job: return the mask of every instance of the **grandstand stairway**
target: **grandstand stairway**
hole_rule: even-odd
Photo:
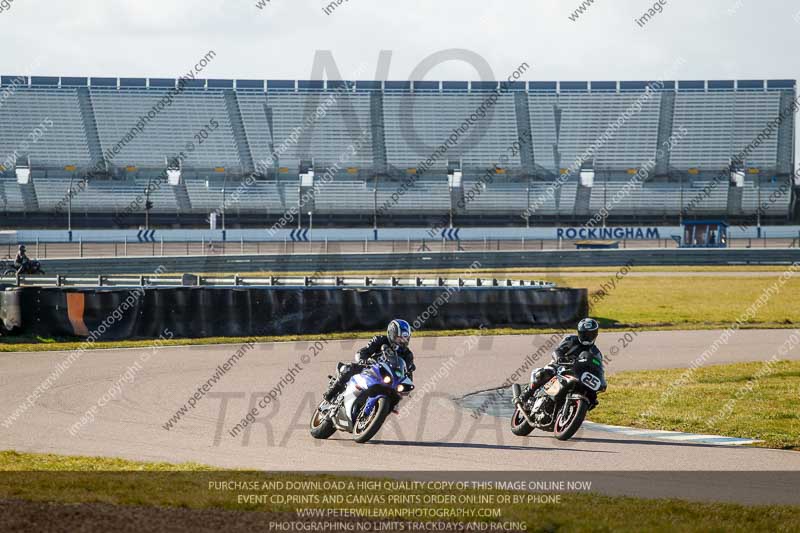
[[[26,184],[19,184],[20,191],[26,212],[35,212],[39,210],[39,204],[37,195],[32,180]]]
[[[181,179],[178,185],[172,186],[173,192],[175,197],[179,212],[188,213],[192,211],[192,204],[184,181]]]
[[[727,202],[727,215],[739,215],[743,214],[743,187],[732,186],[729,187]]]
[[[86,137],[93,168],[103,168],[102,162],[104,161],[104,157],[93,106],[91,100],[89,89],[85,87],[78,87],[77,93],[80,111],[81,116],[86,134]]]
[[[535,157],[533,145],[533,139],[531,129],[531,125],[528,94],[525,92],[518,92],[514,94],[515,100],[516,122],[518,138],[520,143],[520,157],[523,170],[527,175],[533,175],[535,168]]]
[[[375,172],[379,174],[385,174],[388,170],[383,111],[383,93],[379,91],[375,91],[370,94],[370,105],[372,148],[373,159]]]
[[[590,203],[592,192],[592,188],[578,183],[576,192],[574,212],[577,215],[590,215]]]
[[[657,148],[662,148],[672,135],[674,113],[675,107],[675,94],[672,92],[665,92],[661,94],[660,114],[658,130],[658,137]],[[662,149],[657,152],[656,161],[655,172],[657,176],[662,176],[667,174],[669,170],[670,156],[670,150]]]
[[[255,171],[255,167],[251,151],[245,130],[237,95],[234,90],[224,90],[224,97],[225,104],[232,130],[235,143],[240,160],[246,173],[251,173]]]
[[[461,214],[465,213],[466,209],[466,204],[463,185],[458,187],[450,187],[450,201],[451,211],[457,214]]]
[[[777,161],[778,173],[783,174],[791,174],[794,172],[793,163],[793,137],[794,121],[783,119],[778,127],[777,154]],[[780,98],[780,113],[789,113],[789,117],[793,115],[791,110],[794,98],[793,92],[787,91],[782,91]]]

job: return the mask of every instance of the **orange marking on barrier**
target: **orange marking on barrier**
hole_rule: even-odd
[[[73,328],[75,335],[80,336],[89,336],[89,331],[84,321],[85,299],[85,294],[80,292],[70,292],[66,294],[67,298],[67,306],[68,316]]]

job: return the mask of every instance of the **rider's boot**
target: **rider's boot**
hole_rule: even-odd
[[[331,381],[326,391],[323,396],[324,400],[330,403],[335,399],[337,395],[337,391],[338,387],[337,387],[335,382]]]
[[[533,395],[536,389],[532,384],[523,390],[519,397],[515,399],[515,404],[517,399],[523,404],[527,402]]]
[[[344,380],[342,374],[338,374],[335,379],[331,376],[332,379],[330,380],[328,388],[323,396],[325,401],[330,403],[334,401],[338,395],[340,391],[342,383]]]

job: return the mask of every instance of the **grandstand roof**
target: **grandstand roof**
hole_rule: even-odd
[[[183,81],[186,88],[205,89],[227,89],[281,91],[335,90],[343,88],[355,91],[385,90],[390,91],[410,91],[482,92],[498,88],[510,90],[523,90],[541,92],[586,92],[643,90],[654,81],[529,81],[511,82],[489,81],[391,81],[299,80],[239,79],[188,79]],[[160,78],[36,76],[1,75],[0,82],[1,86],[58,87],[128,88],[162,88],[177,87],[181,78]],[[796,79],[750,80],[664,80],[661,90],[682,92],[713,91],[796,90]]]

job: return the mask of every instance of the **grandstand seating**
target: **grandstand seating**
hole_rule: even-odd
[[[612,93],[584,94],[577,93],[562,95],[557,102],[562,110],[561,129],[558,144],[562,168],[566,168],[581,156],[623,113],[632,108],[640,95],[635,93],[616,94]],[[609,130],[610,139],[600,145],[592,160],[596,168],[615,169],[638,168],[654,157],[658,146],[658,129],[660,102],[660,94],[656,93],[642,103],[642,109],[635,113],[616,130]]]
[[[18,88],[12,95],[4,100],[0,106],[0,165],[15,152],[21,157],[26,155],[42,166],[61,166],[68,165],[89,166],[90,160],[86,132],[80,115],[76,89],[42,89]],[[35,143],[30,135],[37,127],[41,127],[43,134]],[[48,118],[52,122],[52,126],[43,125]]]
[[[321,166],[339,162],[341,157],[345,157],[345,164],[369,168],[372,164],[371,143],[369,139],[370,116],[369,99],[367,94],[317,93],[279,93],[267,95],[267,104],[273,115],[273,124],[272,137],[276,142],[276,150],[283,141],[292,138],[293,131],[300,129],[299,141],[287,143],[287,149],[279,155],[282,161],[298,162],[302,160],[313,160]],[[367,130],[367,137],[364,145],[366,149],[351,155],[350,145],[357,140],[363,128]]]
[[[294,180],[284,180],[268,182],[257,181],[250,185],[231,182],[225,185],[225,194],[223,195],[223,182],[206,182],[201,180],[189,179],[186,183],[193,210],[202,213],[207,213],[221,209],[224,200],[226,212],[233,213],[242,211],[255,213],[280,214],[297,205],[299,197],[299,183]]]
[[[761,204],[762,214],[768,215],[779,216],[785,214],[789,207],[791,196],[788,188],[784,182],[781,188],[782,183],[769,181],[761,181],[760,191],[757,183],[750,181],[746,181],[742,193],[742,207],[744,213],[755,213]]]
[[[242,164],[238,156],[228,115],[225,108],[222,93],[217,91],[186,91],[174,99],[173,104],[160,113],[113,158],[118,167],[129,165],[154,168],[164,168],[166,158],[174,158],[182,151],[187,152],[184,166],[201,168],[230,167],[241,171]],[[165,90],[140,90],[131,89],[116,91],[99,90],[90,92],[101,143],[107,149],[114,147],[158,102],[166,94]],[[202,142],[194,137],[204,127],[212,128],[212,120],[219,124]],[[196,146],[194,151],[187,151],[186,147],[192,141]]]
[[[0,203],[4,213],[52,212],[65,197],[71,179],[77,181],[105,157],[108,175],[92,175],[86,188],[72,200],[74,213],[118,213],[137,201],[150,179],[164,171],[166,161],[182,153],[183,180],[179,186],[164,184],[150,194],[154,213],[207,213],[221,206],[223,193],[233,194],[243,177],[256,170],[258,179],[225,205],[230,213],[279,214],[297,204],[304,190],[299,181],[301,166],[311,164],[316,171],[316,193],[308,209],[325,216],[372,215],[376,205],[415,215],[435,215],[452,210],[463,216],[519,215],[533,206],[532,217],[591,216],[613,200],[614,217],[675,217],[696,196],[691,212],[698,216],[752,215],[765,200],[791,177],[784,170],[793,167],[794,120],[751,146],[769,122],[777,118],[785,101],[796,96],[793,80],[746,81],[739,84],[670,82],[645,96],[644,82],[531,82],[493,96],[492,83],[300,82],[245,80],[201,80],[177,93],[168,80],[104,79],[103,83],[74,78],[3,78],[0,105],[0,166]],[[747,146],[745,186],[730,196],[727,179],[705,196],[699,192]],[[577,172],[568,173],[560,187],[547,189],[569,167],[583,164],[598,172],[592,188],[579,186]],[[633,171],[658,158],[659,171],[625,194],[621,194]],[[763,213],[773,217],[788,217],[793,194],[787,193],[768,203]],[[16,183],[14,165],[31,162],[33,186]],[[461,190],[451,190],[446,174],[456,164],[465,173]],[[469,130],[443,153],[434,154],[471,115]],[[675,132],[685,131],[670,153],[664,154],[664,142]],[[505,168],[484,186],[479,181],[486,169]],[[422,167],[413,187],[402,187],[417,167]],[[473,188],[478,192],[461,206],[457,200]],[[215,123],[200,144],[197,133]],[[44,131],[33,143],[29,135],[38,127]],[[361,148],[355,155],[350,149],[357,136]],[[593,144],[596,148],[586,162],[582,156]],[[627,114],[617,130],[608,127]],[[171,105],[157,105],[169,93]],[[319,178],[330,168],[333,179]],[[480,118],[480,106],[489,112]]]
[[[448,159],[461,160],[464,168],[486,168],[500,163],[500,157],[507,153],[517,138],[513,95],[507,94],[500,96],[496,104],[485,103],[489,94],[409,93],[405,94],[385,94],[384,99],[384,115],[388,162],[399,168],[413,168],[424,162],[470,117],[483,105],[489,110],[474,115],[473,122],[459,140],[458,144],[448,150],[445,156],[438,158],[430,168],[446,171]],[[520,167],[520,155],[512,155],[510,159],[512,167]]]
[[[727,93],[690,93],[677,95],[673,123],[675,130],[683,126],[687,133],[672,151],[671,164],[679,168],[696,168],[710,170],[721,169],[730,163],[730,158],[739,153],[754,141],[770,120],[778,116],[780,108],[780,93],[731,92]],[[750,167],[776,168],[777,135],[773,134],[751,153],[744,163]]]

